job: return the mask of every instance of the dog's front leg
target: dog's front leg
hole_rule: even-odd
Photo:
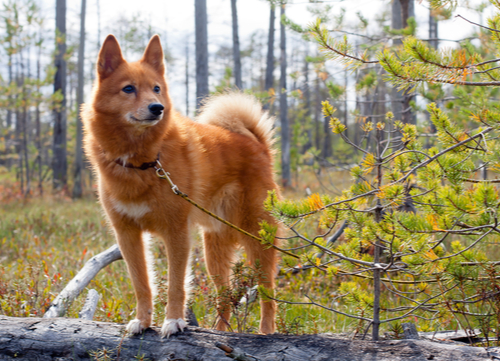
[[[127,331],[133,334],[138,334],[151,325],[153,310],[153,298],[151,284],[154,280],[150,280],[148,273],[146,251],[142,231],[136,226],[130,223],[125,223],[117,224],[113,222],[118,244],[124,259],[126,263],[135,293],[137,302],[136,314],[136,318],[127,324]]]
[[[167,296],[166,317],[162,329],[162,336],[167,338],[171,335],[183,330],[187,325],[184,319],[186,298],[186,275],[190,254],[190,244],[189,233],[187,227],[178,226],[174,229],[170,229],[164,233],[164,239],[166,247],[168,263],[168,287]]]

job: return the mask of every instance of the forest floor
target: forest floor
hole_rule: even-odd
[[[24,198],[10,189],[15,185],[3,186],[0,215],[0,315],[12,317],[41,317],[53,299],[90,258],[105,250],[115,243],[114,239],[95,195],[91,191],[84,199],[74,200],[63,194]],[[279,303],[277,315],[277,333],[295,335],[325,333],[343,334],[353,337],[364,333],[366,325],[357,321],[319,307]],[[123,261],[117,261],[101,271],[88,287],[96,290],[102,296],[93,320],[125,324],[134,317],[135,297]],[[340,281],[335,276],[313,269],[306,272],[292,273],[287,265],[282,264],[280,272],[276,279],[277,298],[290,301],[307,301],[304,294],[319,303],[333,307],[341,307],[344,312],[359,313],[355,306],[330,302],[335,297]],[[194,244],[192,256],[193,290],[190,303],[201,328],[213,328],[216,319],[215,300],[216,295],[207,275],[200,238],[197,232],[193,231]],[[340,175],[325,174],[321,177],[310,175],[292,190],[285,192],[287,198],[304,198],[309,191],[335,194],[348,186],[349,176],[345,171]],[[166,297],[167,266],[165,254],[160,240],[154,240],[152,249],[156,262],[155,266],[159,283],[159,293],[155,307],[154,322],[157,326],[162,324]],[[258,301],[234,309],[230,330],[239,332],[256,333],[258,329],[259,315]],[[402,338],[400,324],[386,324],[381,330],[382,339]],[[86,296],[85,291],[68,310],[67,317],[77,318]],[[249,268],[243,267],[241,279],[251,279],[256,277]],[[420,331],[434,331],[430,325],[417,325]],[[240,250],[242,259],[245,254]]]

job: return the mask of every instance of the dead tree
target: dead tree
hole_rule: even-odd
[[[67,173],[66,134],[67,130],[66,107],[66,62],[65,58],[66,50],[66,0],[56,0],[56,41],[57,47],[55,59],[56,74],[54,80],[54,94],[60,94],[61,100],[57,107],[55,107],[54,114],[54,125],[53,156],[52,169],[53,167],[53,185],[54,189],[60,189],[66,185],[67,179]]]
[[[287,75],[286,32],[285,26],[281,21],[280,26],[280,47],[281,51],[280,68],[281,72],[280,77],[280,112],[281,134],[281,156],[282,184],[285,188],[291,186],[290,161],[290,132],[288,116],[287,94],[286,89],[287,89],[286,80]],[[282,18],[285,14],[285,4],[282,4],[280,14]]]
[[[207,23],[207,7],[206,0],[195,0],[195,26],[196,30],[195,34],[196,56],[196,109],[199,109],[202,101],[209,93],[208,78],[209,74],[208,67],[208,46]]]
[[[80,39],[78,58],[78,79],[77,98],[78,110],[77,125],[76,144],[75,155],[76,153],[74,179],[73,198],[81,198],[83,185],[82,184],[82,173],[84,168],[83,159],[83,129],[81,117],[81,109],[84,99],[84,64],[85,42],[85,26],[86,4],[86,0],[81,0]]]
[[[238,28],[238,22],[236,0],[231,0],[232,20],[233,49],[234,71],[235,86],[239,89],[243,89],[242,80],[241,60],[240,47]]]

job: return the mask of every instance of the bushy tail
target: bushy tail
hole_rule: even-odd
[[[271,150],[273,143],[273,128],[274,118],[270,116],[263,110],[259,101],[253,96],[241,93],[235,92],[233,93],[227,93],[210,97],[203,106],[197,120],[200,123],[210,124],[222,127],[236,133],[239,133],[251,137],[264,144]]]

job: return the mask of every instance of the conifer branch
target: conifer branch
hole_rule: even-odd
[[[459,14],[455,16],[459,18],[460,18],[472,24],[477,26],[488,30],[494,32],[500,32],[500,30],[495,29],[476,23],[471,21],[465,18]]]
[[[492,228],[477,239],[467,247],[460,251],[453,254],[452,254],[434,259],[429,262],[435,262],[446,259],[452,258],[461,254],[462,254],[472,248],[476,245],[484,238],[487,236],[497,228],[493,227]]]

